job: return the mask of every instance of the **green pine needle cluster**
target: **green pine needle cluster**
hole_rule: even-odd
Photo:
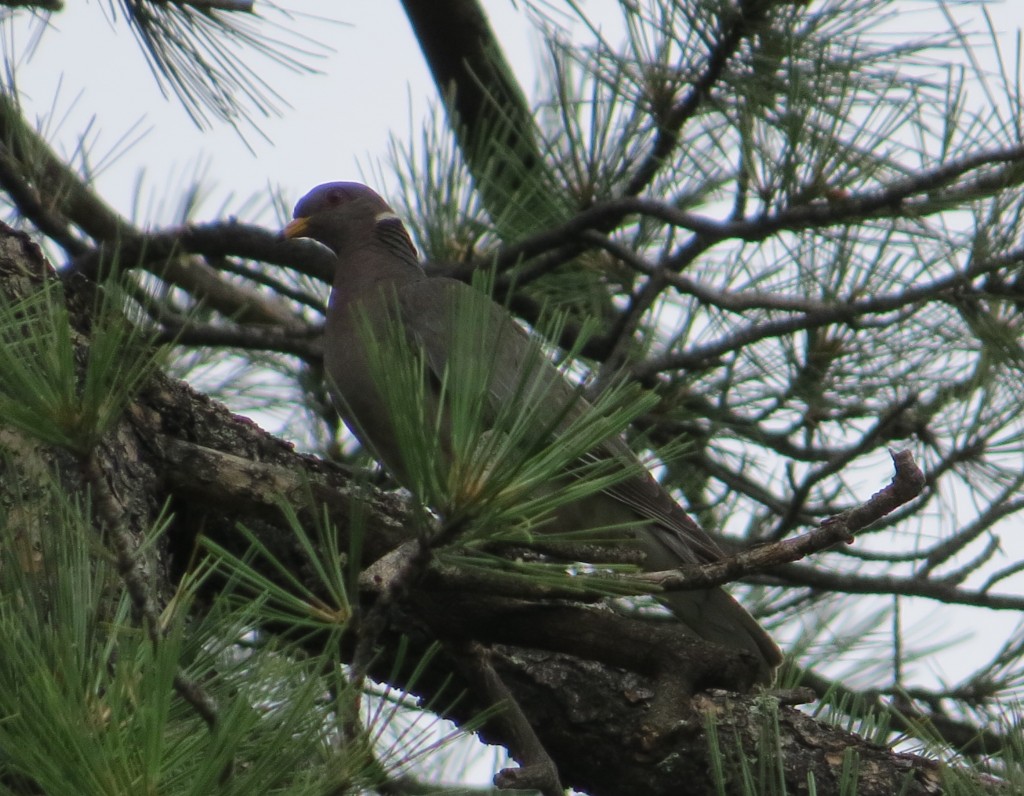
[[[161,355],[141,326],[125,315],[123,298],[113,281],[97,289],[90,328],[78,331],[71,324],[59,283],[49,280],[37,291],[19,302],[0,301],[0,418],[38,439],[83,455],[90,451],[120,417],[132,396],[161,362]],[[81,338],[88,338],[88,346],[79,345]]]
[[[586,400],[584,383],[571,386],[576,352],[570,351],[559,366],[562,379],[555,380],[541,343],[532,337],[518,374],[498,373],[501,336],[513,331],[501,327],[484,278],[470,291],[459,291],[448,308],[445,337],[451,344],[440,377],[434,375],[440,365],[414,346],[409,332],[396,319],[375,339],[367,332],[370,365],[400,443],[402,459],[399,480],[448,525],[468,523],[459,540],[530,540],[557,508],[596,493],[638,472],[641,465],[613,443],[634,420],[652,408],[658,399],[633,384],[622,383],[604,390],[592,404]]]

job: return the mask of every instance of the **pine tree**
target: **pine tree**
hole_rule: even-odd
[[[283,219],[237,207],[197,220],[193,193],[181,198],[182,223],[146,230],[97,195],[83,158],[63,158],[23,110],[13,67],[0,94],[0,197],[11,222],[0,239],[0,792],[54,794],[436,792],[474,769],[498,770],[499,784],[547,793],[848,794],[1017,792],[1022,786],[1017,690],[1024,674],[1020,546],[1013,531],[1024,507],[1021,328],[1024,149],[1019,57],[985,7],[945,9],[947,34],[894,41],[887,26],[908,0],[649,0],[619,3],[615,23],[563,30],[558,20],[588,11],[574,2],[526,4],[546,42],[544,101],[532,107],[478,0],[403,0],[441,98],[418,141],[395,137],[386,169],[402,187],[392,196],[431,272],[472,282],[504,304],[599,409],[574,438],[599,440],[617,431],[730,555],[718,564],[640,576],[615,535],[568,537],[544,525],[556,496],[530,490],[564,470],[568,453],[555,442],[508,466],[508,453],[533,430],[512,417],[503,437],[473,432],[481,357],[466,316],[467,358],[446,387],[452,406],[466,408],[465,445],[474,466],[459,477],[436,470],[430,433],[410,439],[413,478],[398,486],[342,426],[324,391],[320,338],[332,257],[313,243],[278,239]],[[181,100],[185,124],[228,125],[249,136],[277,97],[247,58],[292,59],[247,2],[126,0],[109,6],[114,23],[135,33],[161,87]],[[788,657],[774,689],[739,694],[735,655],[683,638],[651,594],[723,582],[779,640]],[[393,412],[412,414],[422,364],[410,357],[387,366]],[[955,611],[997,639],[986,656],[950,638],[945,618]],[[1,19],[60,12],[59,3],[18,2]],[[950,683],[929,673],[967,655],[970,673]],[[472,734],[511,753],[519,767],[489,759]],[[269,434],[230,410],[282,421]],[[579,491],[611,476],[597,467],[580,475]],[[971,14],[985,34],[966,34],[959,21]]]

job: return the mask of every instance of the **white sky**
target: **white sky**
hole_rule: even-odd
[[[16,74],[27,105],[38,115],[50,115],[56,94],[56,118],[63,118],[55,138],[70,152],[94,113],[100,120],[98,136],[88,138],[95,158],[108,151],[137,122],[147,135],[98,177],[99,192],[120,211],[129,213],[137,173],[146,172],[144,196],[152,195],[155,209],[142,217],[165,222],[169,213],[159,211],[161,197],[184,188],[200,168],[212,199],[207,213],[216,214],[224,197],[236,197],[227,207],[236,211],[240,199],[266,192],[268,185],[281,187],[291,204],[317,183],[339,179],[359,179],[366,173],[360,168],[384,157],[389,135],[407,136],[424,117],[437,92],[398,0],[307,0],[288,4],[311,16],[297,19],[299,30],[334,51],[318,48],[319,57],[310,59],[323,74],[294,74],[255,56],[245,61],[290,104],[281,117],[258,121],[269,142],[247,131],[251,153],[232,130],[216,121],[212,130],[197,130],[174,97],[162,102],[136,41],[121,19],[111,25],[107,0],[70,1],[65,11],[51,17],[50,26],[27,62],[20,63]],[[534,86],[534,51],[524,15],[502,0],[485,3],[526,87]],[[15,26],[3,46],[5,53],[22,53],[40,23],[23,14],[24,23]],[[280,15],[267,12],[270,19],[279,21]]]
[[[25,58],[27,46],[42,24],[21,11],[19,24],[7,25],[2,47],[5,57],[17,56],[17,77],[27,107],[37,116],[51,116],[50,137],[64,153],[74,151],[84,130],[94,164],[125,135],[143,137],[97,176],[98,191],[121,212],[130,214],[138,175],[144,173],[140,220],[163,224],[173,218],[173,198],[200,173],[211,199],[199,219],[214,218],[224,208],[237,213],[245,198],[268,194],[268,186],[280,187],[291,204],[317,183],[338,179],[369,179],[365,167],[386,157],[388,136],[414,137],[437,93],[398,0],[285,0],[286,8],[303,10],[288,26],[324,45],[311,60],[323,74],[293,74],[255,56],[245,62],[289,103],[281,116],[258,121],[267,141],[248,131],[249,150],[234,131],[215,121],[211,130],[197,130],[174,97],[162,101],[136,41],[122,20],[109,21],[111,0],[71,0],[64,11],[52,16],[38,46]],[[510,0],[482,0],[523,88],[534,94],[543,62],[539,36],[533,31],[521,3]],[[945,27],[931,0],[902,0],[906,11],[894,22],[912,34]],[[1012,2],[991,5],[990,16],[1008,46],[1019,23]],[[620,30],[615,0],[583,0],[582,6],[607,29]],[[282,14],[266,9],[268,19],[281,22]],[[389,185],[374,185],[386,196]]]
[[[436,92],[398,0],[291,0],[290,6],[311,15],[301,23],[310,36],[331,48],[317,63],[324,74],[295,76],[251,56],[247,62],[292,105],[282,116],[259,122],[269,141],[249,134],[250,152],[233,131],[216,121],[212,130],[197,130],[174,97],[162,101],[138,45],[122,21],[110,24],[108,0],[68,0],[66,10],[53,16],[31,58],[18,63],[17,77],[32,115],[53,117],[48,127],[59,151],[72,153],[94,114],[99,121],[87,137],[93,163],[138,122],[146,135],[97,176],[98,192],[123,214],[131,215],[136,176],[144,172],[141,221],[164,224],[173,219],[176,196],[200,174],[211,198],[196,217],[207,221],[231,211],[244,220],[274,224],[263,202],[245,210],[242,200],[280,188],[290,205],[315,184],[333,179],[360,179],[368,165],[386,157],[388,137],[415,135]],[[523,86],[530,92],[537,86],[541,47],[523,12],[508,0],[483,0]],[[22,54],[41,23],[20,12],[23,22],[6,26],[5,56]],[[1014,31],[1019,24],[1016,1],[992,6],[991,17],[1012,55]],[[993,623],[975,648],[982,656],[1008,634],[1017,618],[1006,611],[989,617]],[[942,25],[941,16],[916,13],[932,3],[904,0],[908,13],[900,18],[915,34],[924,25]],[[943,663],[945,677],[960,675],[978,661],[973,654]],[[584,2],[597,18],[615,3],[610,0]],[[954,633],[956,624],[945,622],[937,631]],[[317,17],[338,19],[338,24],[327,23]],[[386,196],[391,186],[377,185]],[[870,484],[865,496],[881,484]]]

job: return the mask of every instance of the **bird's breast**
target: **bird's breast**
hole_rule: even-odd
[[[387,307],[381,300],[360,300],[334,290],[325,328],[324,347],[324,367],[330,393],[343,420],[364,446],[371,450],[390,469],[398,464],[398,447],[390,412],[387,408],[380,382],[381,358],[371,355],[371,349],[381,342],[387,322]]]

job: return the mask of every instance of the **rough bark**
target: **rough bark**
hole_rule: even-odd
[[[668,622],[619,616],[600,606],[560,601],[544,602],[450,591],[435,571],[410,588],[393,607],[374,674],[387,676],[401,635],[421,649],[440,639],[455,656],[465,643],[484,643],[490,660],[559,769],[563,784],[597,795],[715,793],[706,735],[714,724],[720,745],[736,762],[726,768],[727,792],[738,792],[739,755],[753,766],[776,759],[788,793],[806,793],[812,773],[818,794],[838,793],[843,766],[857,766],[860,794],[929,794],[942,792],[941,772],[934,761],[894,752],[814,720],[770,694],[738,694],[709,688],[717,684],[742,684],[746,667],[741,657],[679,636]],[[365,504],[366,562],[374,562],[409,539],[409,515],[397,497],[365,491],[345,469],[303,454],[182,383],[158,374],[137,396],[97,453],[110,489],[121,501],[128,531],[139,534],[169,500],[175,520],[147,564],[159,597],[171,594],[201,532],[229,549],[241,550],[245,544],[236,527],[242,521],[301,577],[308,563],[274,502],[281,497],[308,510],[325,504],[342,532],[349,528],[357,501]],[[56,277],[28,237],[4,227],[0,232],[0,288],[8,299],[26,295]],[[0,481],[0,491],[30,485],[44,463],[56,470],[69,491],[82,484],[74,459],[0,428],[0,444],[17,459]],[[86,346],[92,285],[78,275],[65,283],[66,300],[80,345]],[[429,698],[451,677],[452,660],[440,656],[416,686],[417,692]],[[476,700],[460,702],[452,717],[457,721],[473,716],[488,697],[470,692]],[[491,742],[507,742],[501,723],[491,723],[481,734]],[[364,598],[374,599],[372,583]]]

